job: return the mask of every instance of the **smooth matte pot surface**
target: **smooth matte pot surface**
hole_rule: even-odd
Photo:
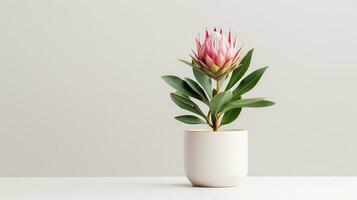
[[[211,187],[229,187],[236,186],[247,176],[248,168],[248,130],[238,129],[236,130],[224,130],[216,132],[205,130],[187,130],[184,134],[184,163],[186,176],[194,186]]]

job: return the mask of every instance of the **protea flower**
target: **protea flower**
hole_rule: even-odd
[[[204,41],[202,43],[199,37],[197,39],[197,51],[193,51],[192,62],[180,59],[180,61],[192,67],[193,76],[195,80],[188,78],[182,78],[172,75],[168,75],[162,76],[163,80],[175,90],[169,95],[173,101],[177,106],[194,114],[195,115],[184,115],[176,116],[175,119],[188,124],[208,124],[216,133],[221,126],[231,123],[238,117],[242,109],[246,107],[265,107],[274,105],[274,102],[261,98],[244,98],[244,94],[250,91],[258,82],[268,67],[257,69],[245,76],[252,59],[253,49],[250,50],[239,60],[241,48],[237,49],[237,39],[232,40],[231,32],[229,30],[227,39],[220,28],[218,32],[216,28],[210,33],[206,30]],[[192,99],[200,101],[207,106],[206,112],[202,111],[199,106]],[[227,85],[223,82],[228,80]],[[226,77],[231,74],[229,79]]]
[[[218,31],[215,27],[212,33],[210,33],[206,30],[204,43],[203,41],[202,43],[199,36],[196,40],[197,44],[197,52],[193,52],[193,56],[191,56],[195,65],[197,65],[210,76],[215,79],[218,80],[226,75],[238,66],[238,61],[240,54],[240,49],[242,48],[237,49],[237,38],[232,41],[231,31],[228,32],[228,40],[224,35],[222,29]]]

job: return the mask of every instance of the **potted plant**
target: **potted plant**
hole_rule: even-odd
[[[243,98],[243,96],[255,86],[267,68],[265,67],[256,70],[244,77],[249,67],[253,53],[253,49],[249,51],[241,58],[241,48],[237,48],[237,39],[232,40],[231,30],[226,38],[222,29],[218,30],[216,28],[211,32],[205,31],[205,39],[201,42],[199,36],[196,40],[197,50],[191,55],[192,61],[179,60],[192,67],[195,80],[188,78],[182,79],[176,76],[170,75],[161,76],[166,82],[177,91],[170,94],[172,100],[176,105],[185,110],[192,112],[194,115],[181,115],[174,118],[180,121],[189,124],[206,124],[212,129],[208,130],[199,129],[193,130],[186,130],[184,134],[184,152],[185,172],[187,177],[194,186],[219,187],[237,186],[240,181],[246,177],[248,165],[248,132],[244,129],[234,129],[222,130],[221,127],[235,121],[244,107],[265,107],[274,105],[274,102],[261,98]],[[209,108],[205,113],[196,102]]]

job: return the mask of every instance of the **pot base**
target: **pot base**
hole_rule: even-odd
[[[194,182],[189,179],[189,180],[191,183],[193,187],[198,187],[215,188],[223,188],[236,187],[240,185],[241,183],[241,181],[237,182],[231,183],[226,182],[221,184],[217,183],[198,183]]]
[[[194,187],[233,187],[238,186],[247,175],[248,162],[247,131],[245,130],[227,130],[218,132],[207,131],[185,131],[184,140],[185,172],[187,177]]]

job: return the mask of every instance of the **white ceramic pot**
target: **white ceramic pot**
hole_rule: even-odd
[[[209,187],[231,187],[236,186],[247,176],[248,168],[248,134],[247,130],[239,129],[235,130],[224,130],[216,132],[205,130],[187,130],[184,134],[184,163],[186,176],[194,186]]]

